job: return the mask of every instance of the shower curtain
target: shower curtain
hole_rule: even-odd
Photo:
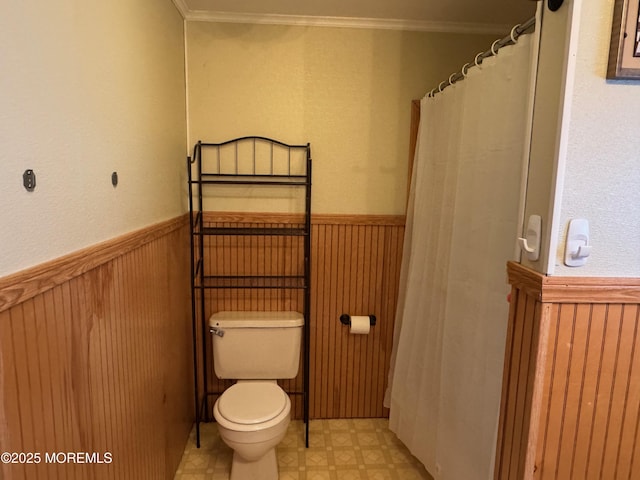
[[[523,168],[528,142],[530,115],[529,93],[532,89],[534,35],[521,36],[517,44],[500,49],[498,55],[484,60],[482,64],[469,70],[466,78],[433,97],[421,100],[421,120],[407,216],[399,301],[387,399],[390,410],[390,427],[437,480],[488,480],[492,477],[500,399],[505,336],[508,313],[506,271],[506,261],[513,259],[518,232]]]

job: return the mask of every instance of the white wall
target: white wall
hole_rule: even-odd
[[[262,135],[290,143],[311,143],[313,162],[313,212],[318,213],[361,214],[403,214],[405,210],[411,100],[419,98],[491,44],[495,36],[450,34],[362,29],[187,22],[189,123],[191,145],[198,140],[218,142],[241,136]],[[236,203],[235,210],[253,207]]]
[[[542,37],[527,196],[526,215],[539,214],[543,219],[543,240],[541,260],[531,263],[523,256],[523,264],[549,275],[577,276],[640,277],[640,256],[636,252],[640,239],[640,166],[636,136],[637,126],[640,122],[640,81],[606,80],[614,0],[567,0],[557,13],[545,9],[542,25]],[[584,267],[569,267],[564,264],[566,237],[570,219],[585,218],[590,222],[590,241],[594,251]]]
[[[551,242],[557,182],[556,177],[562,155],[560,151],[564,141],[562,126],[566,106],[567,86],[563,80],[571,70],[568,60],[571,41],[570,29],[572,8],[567,4],[557,12],[551,12],[545,7],[541,7],[542,20],[535,28],[542,26],[534,103],[524,222],[522,236],[526,236],[527,220],[531,215],[539,215],[542,219],[542,238],[539,259],[533,262],[528,260],[526,255],[522,254],[522,264],[541,272],[549,274],[549,246]]]
[[[567,149],[562,197],[560,198],[558,243],[555,275],[640,277],[640,256],[637,249],[640,244],[640,155],[638,129],[640,122],[640,81],[606,81],[606,75],[614,0],[583,0],[579,17],[579,31],[570,120],[568,126]],[[585,218],[589,220],[593,252],[585,267],[567,267],[563,265],[564,239],[571,218]]]
[[[0,3],[0,236],[0,276],[26,268],[135,229],[184,213],[185,126],[183,20],[170,0],[132,0],[124,2],[80,2],[72,0],[27,1]],[[24,169],[33,169],[38,177],[35,192],[28,192],[21,186]],[[118,171],[120,182],[116,189],[111,184],[112,171]]]

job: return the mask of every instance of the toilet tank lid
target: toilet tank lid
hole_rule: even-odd
[[[213,314],[210,318],[209,325],[227,328],[258,328],[277,327],[284,328],[299,327],[304,324],[304,317],[301,313],[293,311],[272,311],[268,312],[262,311],[222,311]]]

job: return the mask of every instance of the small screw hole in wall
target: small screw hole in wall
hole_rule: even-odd
[[[111,176],[111,181],[114,188],[117,186],[118,182],[118,176],[117,172],[113,172]]]

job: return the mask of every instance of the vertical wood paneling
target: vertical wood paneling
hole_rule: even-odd
[[[147,239],[126,238],[127,248],[105,260],[103,247],[78,259],[58,264],[77,272],[71,279],[56,281],[68,275],[52,272],[51,277],[56,285],[39,293],[28,284],[6,287],[8,291],[32,292],[29,297],[0,312],[0,451],[39,452],[44,459],[37,465],[1,465],[0,476],[9,479],[145,479],[172,478],[179,462],[193,419],[191,388],[189,294],[187,245],[188,235],[183,221],[181,228],[161,232],[155,236],[147,231],[140,233]],[[113,463],[98,465],[65,463],[58,465],[43,462],[47,452],[113,453]],[[81,264],[95,262],[91,269]],[[114,251],[110,245],[103,245],[104,249]],[[4,298],[18,298],[12,294]]]
[[[518,329],[519,351],[519,356],[518,361],[519,367],[515,373],[515,392],[516,408],[513,416],[518,420],[514,423],[512,434],[514,442],[514,447],[521,451],[526,451],[527,444],[521,440],[524,437],[523,432],[527,429],[529,420],[527,413],[527,408],[529,405],[529,382],[526,382],[533,370],[533,365],[535,358],[537,339],[533,334],[535,326],[535,322],[522,322],[521,328]],[[516,475],[523,470],[524,466],[523,457],[520,457],[520,461],[512,463],[510,471]],[[525,307],[523,313],[525,317],[533,310],[535,316],[535,305],[528,296],[525,302]],[[515,454],[513,458],[519,458]]]
[[[529,444],[532,405],[535,401],[536,367],[539,349],[541,312],[534,298],[514,288],[512,292],[506,342],[502,402],[497,448],[498,456],[495,471],[495,478],[519,478],[527,467],[527,452]]]
[[[316,216],[312,222],[310,393],[310,416],[316,418],[382,417],[389,415],[383,404],[391,352],[404,227],[401,218],[375,218],[352,216]],[[303,244],[301,238],[255,238],[209,237],[205,242],[208,273],[239,274],[257,270],[266,274],[301,274],[303,270],[302,258]],[[206,316],[221,310],[241,310],[260,309],[269,310],[290,309],[302,311],[302,292],[259,290],[208,290]],[[357,315],[376,314],[378,322],[369,335],[349,335],[348,328],[338,321],[342,313]],[[216,213],[214,220],[209,216],[208,226],[251,226],[271,219],[254,219],[235,214],[233,219],[226,220]],[[223,390],[228,384],[217,379],[210,365],[208,382],[210,390]],[[301,375],[297,379],[282,384],[290,389],[302,389]],[[298,419],[302,413],[301,398],[293,397]],[[296,220],[283,218],[271,226],[285,226]]]
[[[584,446],[574,448],[582,438],[587,438],[585,434],[580,434],[581,429],[586,432],[581,425],[582,420],[588,417],[588,405],[583,405],[584,394],[589,391],[588,364],[590,349],[590,330],[592,308],[588,305],[574,305],[573,308],[567,308],[567,314],[572,315],[576,318],[589,319],[584,328],[575,328],[574,321],[571,331],[571,353],[569,363],[569,369],[566,377],[569,385],[580,385],[580,388],[567,389],[564,398],[564,406],[576,406],[576,416],[570,416],[563,421],[566,432],[563,436],[561,446],[561,452],[571,452],[567,459],[559,469],[559,474],[563,474],[569,477],[576,474],[586,475],[586,469],[580,470],[587,465],[580,458],[587,450]]]
[[[510,265],[510,282],[514,285],[509,321],[495,479],[504,480],[526,479],[557,480],[622,479],[640,478],[638,455],[640,415],[640,354],[638,347],[640,312],[640,297],[637,283],[629,280],[564,278],[552,279],[534,274],[519,266]],[[516,375],[514,370],[523,368],[524,348],[527,344],[532,347],[527,374]],[[530,384],[524,397],[514,393],[524,387],[526,381]],[[523,299],[535,305],[534,309],[522,308]],[[523,429],[518,428],[521,416],[525,421]]]
[[[578,479],[633,478],[640,472],[632,470],[631,453],[639,432],[628,426],[636,424],[640,401],[637,392],[638,359],[636,346],[638,330],[638,307],[634,305],[611,304],[607,305],[560,304],[553,307],[549,344],[551,368],[545,380],[545,415],[540,426],[541,435],[538,447],[539,479]]]
[[[0,434],[0,446],[14,445],[22,450],[24,443],[24,435],[21,418],[21,410],[19,381],[16,368],[10,368],[10,363],[6,362],[4,358],[16,358],[16,354],[13,339],[13,322],[11,318],[11,311],[0,312],[0,340],[2,344],[2,353],[0,357],[0,377],[0,390],[3,394],[4,408],[0,408],[0,419],[1,423]],[[15,479],[25,479],[24,465],[14,465],[13,474]],[[5,467],[1,470],[6,473],[9,469]],[[18,415],[12,415],[11,412],[18,412]]]
[[[312,312],[312,320],[321,334],[312,338],[312,351],[323,351],[322,364],[312,367],[311,399],[321,399],[322,403],[311,412],[312,418],[381,417],[389,415],[382,405],[386,386],[391,350],[401,255],[403,227],[398,225],[344,223],[340,224],[319,224],[313,227],[321,232],[313,246],[315,264],[313,270],[312,295],[318,296],[317,309]],[[378,322],[369,335],[349,335],[349,328],[339,323],[339,316],[343,313],[358,315],[376,314]]]
[[[640,421],[640,383],[636,379],[640,378],[640,349],[638,344],[640,316],[640,306],[625,305],[625,313],[627,320],[633,325],[631,348],[629,356],[630,360],[626,376],[626,386],[624,400],[625,406],[621,420],[622,427],[618,441],[619,448],[616,463],[616,475],[620,478],[631,478],[631,471],[637,471],[638,466],[635,464],[638,459],[635,448],[639,443],[638,425]],[[628,459],[623,463],[621,459]]]

